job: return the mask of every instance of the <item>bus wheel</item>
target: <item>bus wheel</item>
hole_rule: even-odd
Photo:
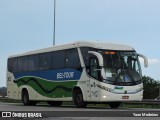
[[[23,103],[25,106],[32,105],[36,105],[37,102],[35,101],[30,101],[29,99],[29,95],[27,90],[23,90],[22,93],[22,99]]]
[[[23,104],[27,106],[27,105],[31,105],[30,104],[29,96],[27,90],[23,90],[22,93],[22,98]]]
[[[79,108],[85,108],[87,104],[83,101],[83,96],[81,91],[79,90],[75,92],[75,105]]]
[[[62,105],[62,101],[48,101],[47,103],[51,105],[52,106],[61,106]]]
[[[110,102],[109,105],[111,108],[118,108],[121,104],[121,102]]]

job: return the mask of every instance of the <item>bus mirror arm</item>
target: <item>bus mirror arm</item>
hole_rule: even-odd
[[[144,65],[146,69],[148,66],[148,61],[147,57],[141,54],[138,54],[138,56],[144,59]]]
[[[102,68],[103,64],[103,58],[101,54],[97,52],[93,51],[88,51],[88,53],[94,55],[98,58],[99,63],[99,67],[100,65]]]
[[[103,62],[103,58],[101,54],[97,52],[93,51],[88,51],[88,53],[94,55],[98,58],[99,64],[99,66],[102,68],[98,69],[95,69],[95,71],[101,71],[101,78],[102,80],[107,78],[105,76],[104,67],[102,66],[104,66]]]

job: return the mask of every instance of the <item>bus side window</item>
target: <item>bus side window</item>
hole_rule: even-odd
[[[34,71],[39,70],[39,55],[37,53],[36,55],[32,55],[28,56],[28,71]]]
[[[65,66],[65,50],[62,50],[58,51],[53,51],[52,54],[52,69],[57,69],[66,67]]]
[[[39,70],[49,70],[51,67],[51,53],[42,53],[41,55],[40,53],[39,60]]]
[[[14,72],[12,73],[17,72],[17,58],[9,58],[8,61],[8,71],[12,72]]]
[[[18,57],[18,70],[17,68],[18,72],[26,72],[27,70],[27,64],[28,56],[21,56],[23,57]]]
[[[90,76],[98,80],[100,80],[100,73],[101,73],[99,69],[100,69],[98,61],[98,59],[94,57],[94,58],[93,57],[91,58],[90,59],[90,60],[89,64],[90,62],[89,68],[89,72]]]
[[[78,50],[74,48],[75,49],[70,49],[66,50],[66,54],[65,67],[70,68],[74,68],[74,67],[78,68],[82,65],[80,65],[80,61],[78,53]]]
[[[83,58],[86,68],[88,69],[90,63],[89,62],[89,58],[91,57],[95,57],[87,52],[90,51],[94,51],[94,49],[89,47],[83,47],[81,48],[80,48]]]

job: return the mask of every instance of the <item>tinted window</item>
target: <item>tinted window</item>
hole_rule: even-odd
[[[66,50],[66,59],[65,63],[66,61],[66,66],[64,67],[79,67],[80,65],[80,61],[77,49],[68,49],[70,50]]]
[[[89,65],[89,58],[94,56],[90,54],[89,55],[88,51],[94,51],[93,48],[83,47],[82,46],[81,51],[85,64],[85,66],[88,67]]]
[[[56,51],[52,53],[52,68],[64,68],[65,60],[65,51]]]
[[[38,70],[39,66],[38,68],[39,62],[39,55],[30,55],[32,56],[28,56],[28,71],[31,71]]]
[[[51,68],[51,53],[42,53],[44,54],[40,54],[39,59],[39,70],[47,70]]]
[[[17,58],[9,58],[8,61],[8,71],[11,72],[17,72]]]
[[[90,76],[91,76],[96,79],[100,81],[103,80],[101,78],[101,74],[100,67],[98,61],[99,60],[95,57],[91,57],[90,60],[90,65],[89,69],[90,67],[89,72]]]
[[[23,56],[25,57],[18,57],[18,72],[27,71],[27,56]]]
[[[95,69],[98,69],[98,62],[97,58],[91,58],[90,61],[90,74],[93,78],[98,79],[98,71]]]

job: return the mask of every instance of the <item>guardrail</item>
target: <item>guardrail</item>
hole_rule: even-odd
[[[0,99],[7,98],[9,97],[7,96],[0,96]]]
[[[148,99],[143,99],[142,101],[130,102],[127,101],[122,103],[127,104],[139,104],[143,106],[148,105],[152,105],[152,108],[156,108],[154,107],[159,106],[160,108],[160,100]]]
[[[159,109],[160,107],[160,100],[148,99],[144,99],[141,101],[128,101],[122,102],[124,103],[120,106],[123,106],[125,104],[129,105],[127,104],[136,105],[142,105],[140,106],[152,105],[152,108],[156,108],[157,105]],[[11,100],[7,98],[9,97],[0,97],[0,101],[6,101],[4,102]],[[10,101],[10,102],[14,102],[12,101],[14,100]],[[16,99],[15,102],[17,102]]]
[[[5,102],[9,100],[8,97],[0,97],[0,102]]]

